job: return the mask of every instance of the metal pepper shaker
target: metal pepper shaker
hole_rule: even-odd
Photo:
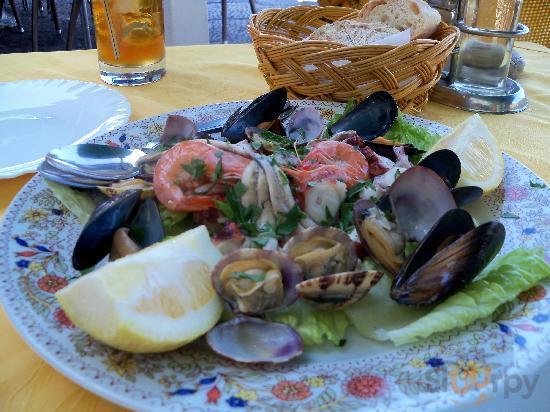
[[[522,111],[527,107],[527,99],[521,85],[507,77],[515,38],[528,33],[528,28],[518,21],[523,0],[428,0],[429,4],[440,12],[443,21],[456,26],[462,31],[458,46],[451,55],[444,69],[442,78],[433,91],[431,99],[440,103],[470,111],[493,113],[510,113]]]

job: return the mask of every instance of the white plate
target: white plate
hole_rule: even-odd
[[[439,411],[483,400],[492,395],[493,384],[482,384],[488,378],[502,386],[502,377],[530,373],[550,356],[550,281],[538,286],[503,307],[491,318],[480,320],[466,328],[436,335],[417,344],[397,347],[363,338],[354,333],[348,333],[346,346],[340,348],[333,345],[311,348],[299,359],[282,365],[243,365],[219,358],[200,341],[176,351],[153,355],[134,355],[117,351],[98,343],[73,325],[56,302],[54,292],[73,281],[78,273],[71,268],[71,254],[82,227],[78,220],[54,198],[41,177],[37,176],[28,183],[12,202],[0,227],[0,297],[11,321],[30,346],[57,370],[92,392],[133,410],[210,412],[231,410],[300,412],[305,411],[348,412],[352,410],[387,411]],[[502,253],[521,247],[541,247],[548,252],[550,248],[549,218],[550,214],[550,189],[531,187],[530,181],[542,183],[541,179],[519,162],[505,154],[505,174],[503,184],[477,205],[476,215],[482,219],[497,218],[505,225],[507,234]],[[98,143],[139,147],[160,137],[167,114],[131,123],[94,139]],[[228,115],[244,103],[235,102],[191,108],[176,112],[201,122]],[[342,110],[342,104],[304,101],[298,105],[319,108],[325,119]],[[449,130],[446,126],[414,117],[405,118],[442,135]],[[471,381],[473,371],[480,373],[474,386]]]
[[[130,104],[121,93],[98,84],[71,80],[29,80],[0,84],[0,178],[10,178],[35,171],[45,154],[54,148],[80,142],[111,130],[128,122],[131,112]]]

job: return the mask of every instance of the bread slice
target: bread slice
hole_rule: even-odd
[[[359,13],[358,20],[366,22],[382,22],[400,31],[411,28],[411,36],[413,39],[424,38],[428,38],[434,33],[441,21],[441,17],[438,11],[432,8],[425,2],[421,0],[370,0]]]
[[[378,22],[366,22],[355,20],[341,20],[320,27],[313,32],[304,40],[325,40],[334,42],[349,46],[360,46],[374,43],[378,40],[400,32],[386,24]]]

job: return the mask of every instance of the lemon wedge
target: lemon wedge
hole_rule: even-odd
[[[475,114],[454,128],[452,132],[437,142],[425,156],[435,151],[443,149],[449,149],[455,152],[461,160],[462,167],[461,176],[457,186],[480,186],[486,194],[498,187],[503,178],[504,172],[504,163],[502,155],[495,138],[491,133],[481,118],[478,114]]]
[[[138,353],[159,352],[174,349],[190,342],[205,333],[216,324],[222,314],[222,303],[211,284],[211,269],[222,256],[212,243],[205,227],[202,226],[110,263],[80,278],[56,293],[56,297],[69,318],[80,328],[101,342],[121,350]]]

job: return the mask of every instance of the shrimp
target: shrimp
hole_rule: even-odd
[[[162,155],[155,166],[153,185],[157,199],[168,209],[174,211],[202,211],[214,206],[214,201],[223,198],[224,183],[238,181],[251,160],[243,156],[214,147],[203,140],[181,141]]]
[[[299,192],[303,193],[307,191],[308,187],[313,182],[319,182],[324,180],[333,181],[343,181],[348,189],[354,185],[360,180],[364,180],[369,178],[369,166],[367,160],[360,152],[350,145],[342,142],[326,140],[318,142],[303,160],[297,169],[285,169],[285,172],[293,178],[297,184]]]

